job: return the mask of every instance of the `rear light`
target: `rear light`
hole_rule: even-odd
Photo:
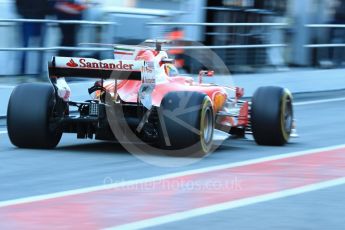
[[[98,118],[99,112],[99,104],[93,103],[92,102],[89,106],[89,115],[92,116],[97,116]]]

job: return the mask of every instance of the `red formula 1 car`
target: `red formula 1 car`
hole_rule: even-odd
[[[277,87],[263,87],[258,89],[250,102],[239,100],[243,95],[243,90],[235,87],[210,84],[203,84],[203,77],[209,77],[213,76],[213,71],[201,71],[198,80],[180,75],[165,51],[161,50],[162,43],[156,41],[156,47],[142,46],[115,46],[115,59],[101,60],[86,58],[54,57],[49,64],[49,78],[52,84],[24,84],[16,87],[11,96],[9,103],[7,120],[9,137],[14,145],[23,148],[53,148],[58,144],[63,133],[76,133],[78,138],[94,138],[100,140],[116,140],[120,142],[141,141],[162,149],[169,149],[200,152],[206,154],[212,150],[214,130],[218,129],[244,138],[246,132],[251,132],[256,142],[261,145],[283,145],[288,142],[293,128],[293,112],[292,97],[288,90]],[[70,89],[64,77],[83,77],[99,79],[87,90],[93,99],[80,102],[70,100]],[[78,112],[70,112],[72,107],[76,107]]]

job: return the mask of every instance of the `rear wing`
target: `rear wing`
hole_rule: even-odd
[[[142,80],[142,72],[145,65],[145,61],[123,60],[115,60],[111,59],[103,60],[99,60],[90,58],[70,57],[53,57],[52,61],[49,64],[49,78],[76,77],[83,77],[90,78],[105,79],[132,80]]]

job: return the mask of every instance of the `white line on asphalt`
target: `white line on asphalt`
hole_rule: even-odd
[[[305,193],[319,190],[337,186],[345,184],[345,177],[337,179],[319,183],[303,186],[298,188],[290,189],[268,194],[248,198],[224,203],[191,210],[187,211],[159,217],[136,222],[115,227],[107,229],[118,230],[123,230],[140,229],[157,226],[173,222],[179,221],[213,213],[246,206],[278,199]]]
[[[305,151],[294,152],[285,154],[277,155],[261,158],[255,159],[239,162],[208,167],[197,169],[174,173],[158,176],[153,177],[134,180],[111,184],[91,187],[55,193],[24,198],[0,202],[0,208],[3,207],[46,200],[75,195],[116,188],[124,186],[131,186],[142,183],[149,183],[155,181],[167,180],[168,179],[185,176],[196,174],[205,173],[219,170],[226,169],[260,163],[276,160],[289,158],[298,156],[307,155],[319,152],[328,151],[345,148],[345,144],[343,145],[339,145],[322,148],[312,149]]]
[[[6,85],[2,85],[1,84],[0,89],[14,89],[15,87],[16,86]]]
[[[303,102],[299,102],[293,104],[296,106],[300,106],[307,105],[318,104],[325,103],[334,102],[345,101],[345,97],[341,97],[341,98],[328,99],[320,100],[309,101]]]
[[[9,132],[5,131],[0,131],[0,134],[7,134]]]

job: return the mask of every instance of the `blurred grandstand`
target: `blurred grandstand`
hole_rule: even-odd
[[[313,67],[334,67],[343,66],[345,59],[344,42],[345,21],[341,21],[338,10],[344,5],[344,0],[325,1],[321,0],[314,1],[310,0],[303,1],[293,0],[168,0],[164,1],[154,0],[97,0],[84,2],[89,6],[83,13],[82,21],[73,22],[78,26],[78,43],[114,43],[137,44],[148,38],[171,38],[172,34],[178,39],[190,41],[198,41],[213,49],[221,57],[232,72],[255,72],[270,69],[286,69],[290,66]],[[24,22],[16,20],[20,18],[15,6],[15,0],[0,0],[1,15],[0,22],[0,33],[5,35],[0,37],[0,76],[21,75],[19,61],[23,51],[21,41],[20,25]],[[43,74],[37,72],[37,66],[45,66],[46,61],[53,55],[58,53],[61,34],[58,25],[62,22],[56,21],[56,17],[52,12],[45,19],[49,21],[36,22],[46,24],[44,44],[39,44],[33,39],[29,42],[30,52],[25,74]],[[200,67],[197,61],[188,59],[188,55],[203,58],[203,49],[178,50],[177,55],[186,70],[193,72]],[[113,54],[105,49],[96,48],[80,50],[74,55],[107,58]],[[43,64],[38,58],[38,53],[44,53],[44,59]],[[180,44],[190,46],[189,42],[179,43]]]

